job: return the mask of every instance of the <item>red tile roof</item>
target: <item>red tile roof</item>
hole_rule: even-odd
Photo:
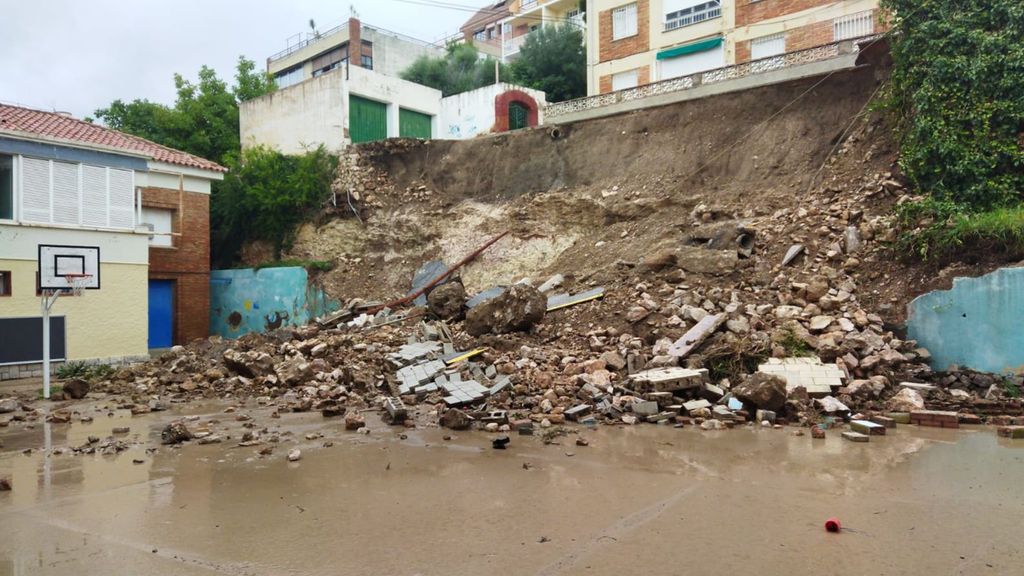
[[[0,103],[0,131],[9,131],[20,132],[30,135],[42,136],[124,150],[150,157],[154,160],[161,162],[194,168],[219,172],[227,172],[226,168],[214,162],[177,150],[163,146],[142,138],[83,121],[61,114],[8,105]]]

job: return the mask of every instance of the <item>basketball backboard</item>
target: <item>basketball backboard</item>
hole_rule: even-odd
[[[79,278],[86,274],[84,289],[100,289],[100,247],[82,246],[52,245],[39,245],[38,250],[39,284],[41,290],[66,290],[72,288],[71,279]]]

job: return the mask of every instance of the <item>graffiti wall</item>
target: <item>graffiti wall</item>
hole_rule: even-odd
[[[210,333],[232,339],[251,332],[264,332],[285,326],[295,326],[307,324],[312,320],[340,308],[340,303],[330,300],[320,288],[310,284],[307,271],[301,267],[284,267],[278,268],[217,270],[211,271]]]
[[[1024,276],[1024,268],[1005,268],[977,278],[955,278],[952,290],[930,292],[921,296],[909,304],[908,336],[929,350],[933,358],[932,367],[937,370],[944,370],[953,365],[989,372],[1024,374]]]

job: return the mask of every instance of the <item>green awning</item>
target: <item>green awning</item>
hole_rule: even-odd
[[[656,57],[657,60],[662,60],[709,50],[722,46],[723,40],[722,36],[710,39],[696,42],[680,46],[659,52]]]

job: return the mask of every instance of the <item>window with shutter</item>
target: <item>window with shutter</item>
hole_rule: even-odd
[[[52,165],[53,199],[53,213],[52,222],[60,224],[79,225],[79,200],[80,196],[79,177],[79,164],[53,161]]]
[[[751,59],[755,60],[783,54],[786,52],[786,41],[785,32],[762,37],[751,40],[750,46],[751,50]]]
[[[50,169],[48,161],[31,158],[22,158],[21,165],[22,203],[22,218],[26,221],[32,222],[49,223],[51,214],[50,191]]]
[[[638,33],[637,4],[629,4],[629,5],[614,9],[612,13],[613,33],[613,40],[617,40],[636,35]]]
[[[109,169],[109,226],[113,228],[125,228],[130,229],[134,227],[134,219],[135,215],[134,202],[133,173],[128,170]]]
[[[89,227],[107,227],[107,181],[106,168],[84,165],[82,169],[82,225]]]

